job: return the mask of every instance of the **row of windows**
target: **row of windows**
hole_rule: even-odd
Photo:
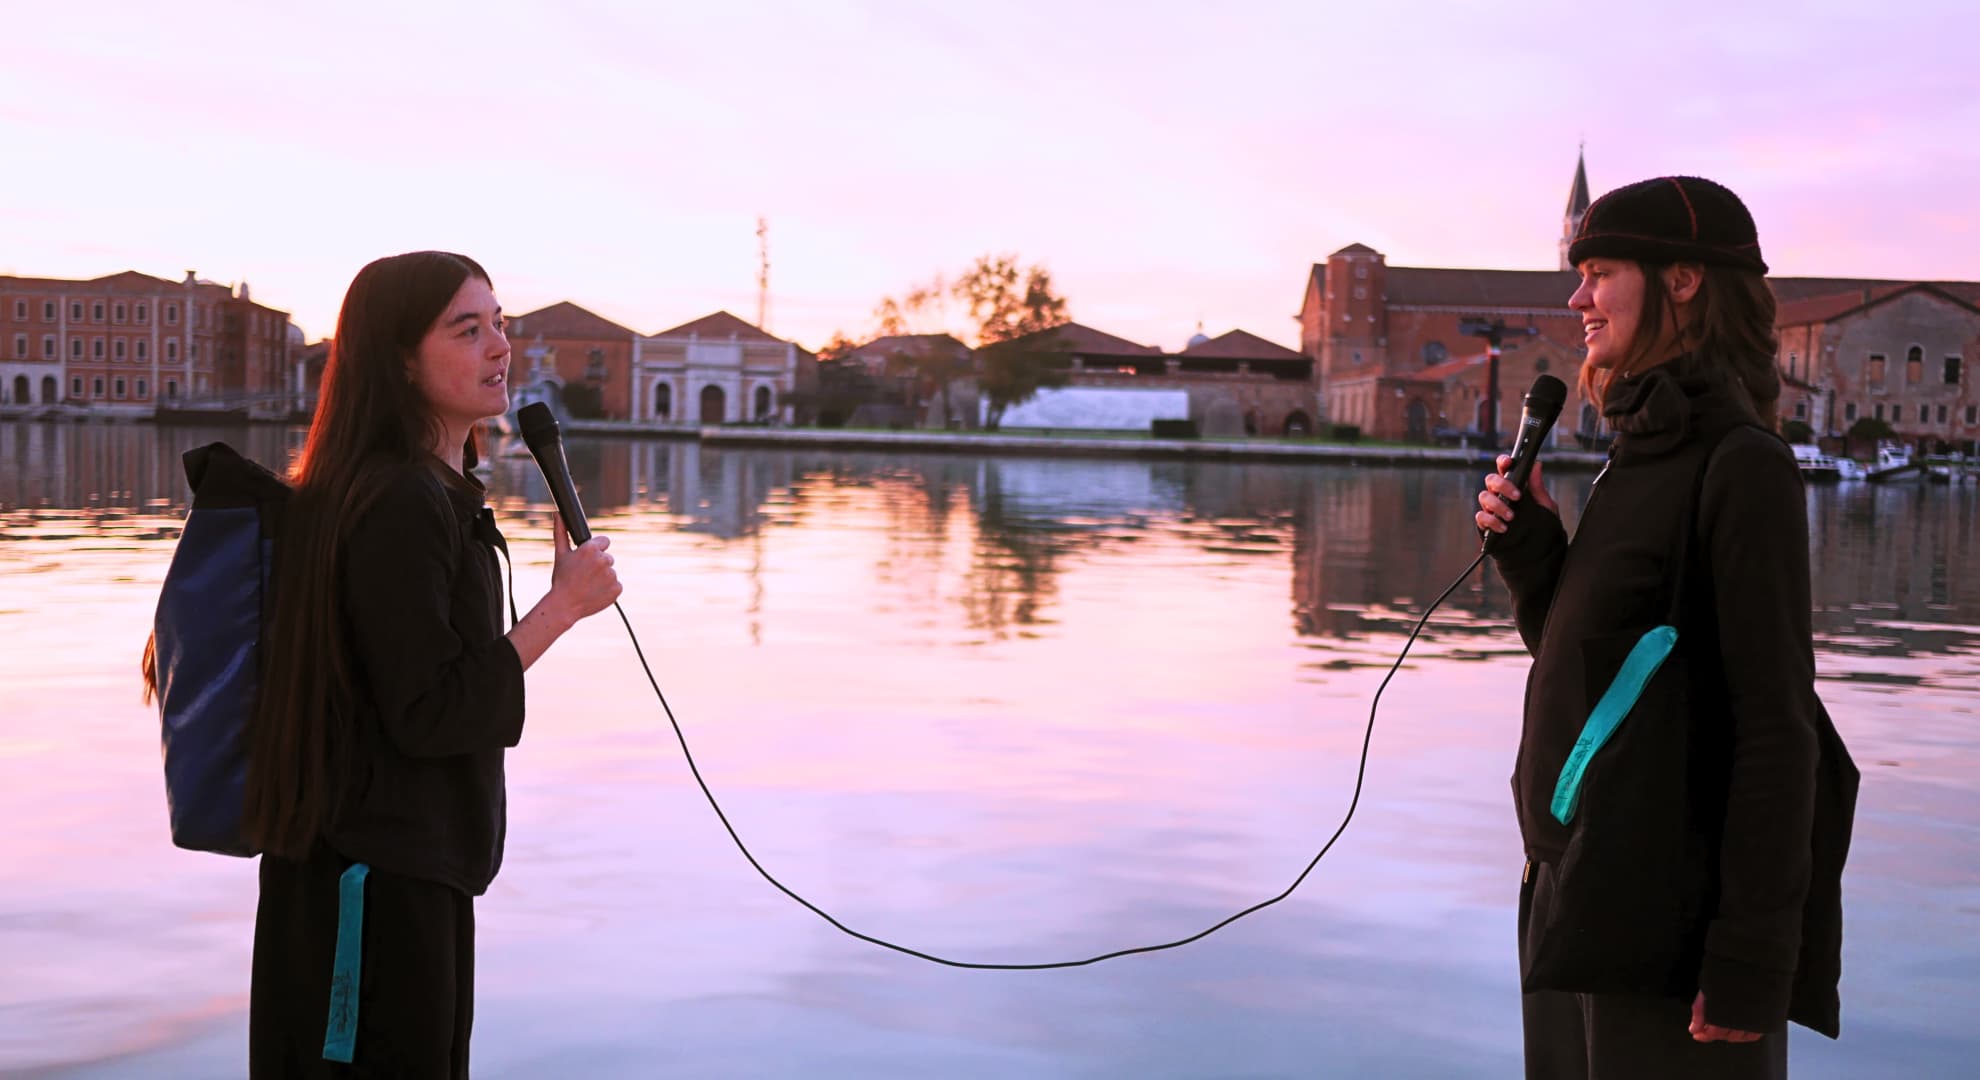
[[[1924,350],[1919,346],[1913,346],[1907,351],[1905,381],[1908,386],[1922,383],[1924,376]],[[1962,355],[1944,355],[1940,374],[1944,384],[1958,385],[1962,378]],[[1869,354],[1866,374],[1869,382],[1874,387],[1882,387],[1886,378],[1886,354]],[[1795,357],[1790,353],[1791,366]]]
[[[76,300],[70,302],[69,318],[71,322],[84,322],[86,309],[91,322],[101,322],[149,324],[150,306],[148,302],[127,303],[122,301],[84,301]],[[30,304],[28,300],[16,298],[13,302],[13,318],[16,323],[29,321]],[[179,321],[179,306],[175,303],[160,304],[160,311],[165,325],[177,325]],[[40,305],[40,318],[42,322],[55,322],[58,314],[58,302],[43,300]],[[196,309],[199,324],[204,325],[204,309]]]
[[[1946,424],[1953,414],[1945,404],[1936,405],[1920,404],[1916,410],[1916,422],[1922,424]],[[1894,403],[1888,406],[1882,402],[1874,404],[1871,415],[1878,420],[1887,420],[1894,425],[1906,423],[1909,411],[1905,406]],[[1970,426],[1980,422],[1980,406],[1969,404],[1964,409],[1965,423]],[[1859,408],[1856,402],[1848,402],[1844,404],[1843,417],[1845,423],[1855,422],[1859,415]],[[1806,419],[1806,402],[1796,404],[1796,418]]]
[[[150,357],[150,342],[146,339],[137,339],[133,343],[121,338],[108,341],[106,355],[106,339],[101,337],[86,340],[81,337],[71,337],[70,342],[70,359],[84,359],[86,346],[89,358],[123,360],[131,357],[138,361],[148,361]],[[45,335],[41,338],[39,359],[52,361],[58,358],[57,338],[53,335]],[[17,334],[13,340],[12,358],[21,360],[30,359],[29,336]],[[179,341],[168,340],[163,343],[163,359],[170,363],[179,359]],[[199,356],[199,343],[189,343],[187,357],[196,361]]]
[[[720,387],[710,385],[703,388],[700,397],[700,418],[702,422],[714,423],[722,422],[726,414],[726,395]],[[664,421],[674,419],[674,391],[670,382],[662,381],[654,386],[654,410],[656,418]],[[760,420],[773,418],[775,414],[774,396],[770,387],[758,385],[753,396],[755,417]]]
[[[89,398],[105,398],[107,389],[112,400],[129,398],[144,399],[149,396],[148,380],[141,377],[129,383],[124,377],[113,377],[95,376],[89,380]],[[81,376],[71,377],[70,392],[71,399],[84,399],[85,380]],[[179,397],[179,382],[175,379],[169,379],[164,382],[165,397],[169,400]],[[126,394],[133,389],[134,393]]]
[[[69,400],[114,399],[148,400],[150,388],[148,379],[140,377],[130,381],[122,377],[95,376],[88,380],[89,394],[85,395],[85,379],[79,375],[70,379]],[[0,402],[23,405],[34,403],[33,382],[26,376],[16,375],[9,384],[0,385]],[[40,404],[56,404],[58,395],[58,382],[49,375],[40,381]],[[164,400],[175,401],[180,397],[180,381],[174,377],[164,380]]]

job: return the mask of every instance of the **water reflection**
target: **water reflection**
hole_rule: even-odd
[[[861,928],[974,959],[1059,959],[1188,933],[1284,887],[1344,810],[1371,689],[1418,614],[1471,560],[1473,471],[704,449],[693,441],[572,439],[567,451],[590,513],[614,538],[635,624],[725,810],[783,880]],[[1517,1004],[1509,943],[1519,863],[1505,786],[1525,665],[1500,585],[1486,571],[1459,586],[1381,706],[1364,809],[1329,860],[1290,903],[1163,957],[1023,981],[933,969],[844,940],[754,880],[691,784],[616,622],[591,620],[531,673],[531,731],[512,761],[510,861],[483,911],[475,1059],[490,1076],[643,1076],[660,1059],[686,1076],[1304,1076],[1503,1076],[1517,1072]],[[0,821],[0,1074],[190,1077],[239,1072],[254,866],[167,848],[153,721],[135,693],[135,658],[187,497],[177,456],[217,437],[272,465],[297,448],[298,430],[0,425]],[[1980,501],[1971,485],[1814,488],[1808,503],[1824,696],[1866,771],[1850,875],[1843,1043],[1795,1042],[1801,1076],[1949,1076],[1980,1051],[1967,1029],[1980,974],[1972,777],[1980,768]],[[519,590],[539,592],[548,574],[548,494],[532,460],[496,444],[486,476],[515,545]],[[1586,474],[1555,484],[1573,518]]]
[[[875,494],[887,547],[872,554],[876,573],[902,575],[919,559],[938,566],[953,543],[969,547],[968,587],[956,598],[978,629],[1001,635],[1049,621],[1058,578],[1067,560],[1133,551],[1153,523],[1191,543],[1205,558],[1288,560],[1292,571],[1290,619],[1300,635],[1339,640],[1406,629],[1477,552],[1465,510],[1478,480],[1469,471],[1090,459],[990,458],[956,455],[705,449],[695,441],[578,438],[568,439],[568,455],[586,507],[602,528],[656,514],[673,529],[728,541],[755,540],[767,529],[802,527],[849,508],[851,493]],[[1874,657],[1971,649],[1980,616],[1980,497],[1973,486],[1897,484],[1812,487],[1807,503],[1818,632],[1837,653]],[[222,438],[264,464],[285,463],[302,442],[301,429],[6,423],[0,425],[0,501],[8,536],[48,535],[47,529],[168,534],[188,495],[178,457],[192,447]],[[1487,567],[1456,590],[1433,625],[1435,638],[1499,633],[1509,616],[1504,589]],[[497,440],[488,447],[490,497],[509,510],[540,515],[550,499],[540,474],[521,446]],[[1585,475],[1555,481],[1570,522],[1585,496]]]
[[[780,877],[854,925],[910,944],[986,960],[1058,959],[1183,935],[1283,888],[1340,818],[1356,769],[1369,694],[1410,623],[1472,558],[1472,471],[707,449],[688,441],[571,439],[568,451],[592,517],[613,536],[633,621],[731,821]],[[1179,953],[1030,979],[933,969],[841,938],[756,880],[700,800],[616,621],[590,620],[530,672],[531,729],[512,761],[510,857],[482,910],[476,1066],[491,1075],[701,1076],[1501,1076],[1517,1072],[1517,1003],[1509,947],[1518,850],[1505,788],[1524,664],[1499,582],[1477,573],[1455,593],[1384,700],[1363,808],[1340,846],[1292,900]],[[136,700],[134,663],[186,500],[177,455],[218,437],[276,464],[300,442],[295,430],[0,424],[0,821],[0,1074],[124,1077],[239,1073],[254,866],[171,850],[165,838],[154,717]],[[1855,486],[1810,492],[1823,693],[1866,769],[1851,872],[1844,1043],[1795,1042],[1798,1076],[1956,1075],[1980,1048],[1967,1031],[1980,977],[1972,776],[1980,769],[1980,596],[1973,581],[1978,507],[1972,488]],[[532,461],[494,445],[488,480],[511,537],[525,600],[548,580],[548,497]],[[1587,475],[1558,485],[1572,517]]]

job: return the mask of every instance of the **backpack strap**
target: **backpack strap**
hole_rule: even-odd
[[[507,599],[511,614],[511,629],[520,621],[514,599],[513,563],[504,537],[495,523],[493,509],[484,506],[476,517],[473,527],[473,534],[479,539],[495,548],[501,555],[507,574]]]
[[[1752,424],[1738,424],[1728,428],[1712,438],[1704,453],[1693,482],[1684,528],[1678,535],[1675,569],[1667,608],[1666,625],[1676,628],[1682,626],[1680,619],[1684,605],[1685,587],[1691,573],[1694,550],[1693,541],[1701,524],[1703,491],[1709,471],[1726,439],[1736,432],[1748,427],[1763,430]]]

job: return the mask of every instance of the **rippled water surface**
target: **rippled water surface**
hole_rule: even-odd
[[[596,528],[613,536],[629,614],[708,783],[765,868],[855,929],[958,959],[1016,963],[1071,959],[1189,935],[1288,886],[1339,823],[1352,795],[1370,696],[1416,616],[1470,561],[1472,471],[702,449],[691,442],[574,440],[569,450]],[[757,878],[704,801],[616,618],[587,621],[529,674],[529,728],[510,760],[511,828],[506,868],[479,907],[477,1076],[905,1077],[1516,1076],[1520,1037],[1511,941],[1520,859],[1507,788],[1525,666],[1499,582],[1475,573],[1437,615],[1383,699],[1354,824],[1292,897],[1188,947],[1063,972],[987,972],[946,969],[849,939]],[[282,430],[0,424],[0,1053],[0,1076],[222,1077],[243,1072],[254,864],[170,847],[153,712],[139,701],[136,662],[184,509],[178,454],[215,437],[276,463],[298,440]],[[1909,485],[1816,488],[1809,497],[1822,693],[1865,773],[1849,878],[1844,1040],[1794,1035],[1797,1077],[1971,1076],[1980,981],[1980,499],[1973,488]],[[526,608],[549,581],[547,498],[528,458],[498,457],[490,478]],[[1572,511],[1588,476],[1560,478]]]

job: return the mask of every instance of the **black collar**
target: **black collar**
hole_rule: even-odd
[[[1688,353],[1642,372],[1614,380],[1605,391],[1604,416],[1618,433],[1619,446],[1631,454],[1657,456],[1676,450],[1695,432],[1753,422],[1737,391],[1730,384],[1730,373],[1726,366]]]

